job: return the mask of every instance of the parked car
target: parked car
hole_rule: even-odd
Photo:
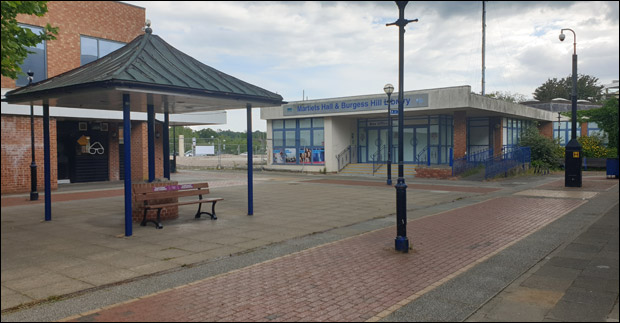
[[[187,151],[186,153],[185,151],[185,156],[188,157],[192,157],[193,155],[193,151]]]

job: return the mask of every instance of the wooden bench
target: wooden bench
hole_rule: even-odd
[[[144,210],[144,216],[140,226],[145,226],[149,222],[153,222],[158,230],[162,228],[160,215],[162,209],[166,207],[195,204],[199,205],[195,218],[200,218],[202,214],[206,214],[210,216],[212,220],[216,220],[215,207],[216,202],[224,199],[222,198],[203,198],[204,195],[209,193],[208,183],[196,183],[194,184],[184,184],[155,187],[134,188],[134,199],[137,203],[141,203]],[[157,209],[157,221],[151,220],[147,220],[147,211]],[[203,203],[212,203],[211,212],[201,211],[201,207]],[[193,196],[198,196],[198,200],[179,200],[179,198]],[[176,202],[161,202],[167,199],[176,199]]]

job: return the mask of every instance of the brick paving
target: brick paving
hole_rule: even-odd
[[[519,197],[501,197],[409,222],[408,236],[413,248],[407,255],[394,252],[395,227],[383,229],[296,253],[114,306],[70,318],[79,321],[340,321],[363,321],[380,319],[425,292],[439,285],[448,279],[509,246],[583,204],[585,200]]]
[[[410,189],[429,190],[440,191],[461,192],[480,193],[485,194],[501,190],[501,188],[475,187],[465,186],[438,185],[424,184],[407,183],[407,188]],[[322,179],[316,180],[305,181],[309,183],[330,184],[347,185],[368,186],[390,188],[394,187],[381,182],[369,181],[331,179]]]

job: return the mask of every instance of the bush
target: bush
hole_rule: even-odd
[[[606,148],[603,142],[603,138],[598,135],[593,135],[591,136],[583,136],[577,139],[580,145],[581,145],[582,151],[584,157],[593,158],[603,158],[608,157],[610,149]]]
[[[553,169],[560,168],[561,166],[561,162],[564,158],[564,147],[561,147],[558,140],[551,139],[540,134],[537,126],[531,126],[525,130],[520,139],[519,146],[524,147],[530,147],[532,163],[541,167],[545,167]]]

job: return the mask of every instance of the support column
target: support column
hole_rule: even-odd
[[[155,119],[154,104],[147,104],[147,132],[148,140],[147,138],[148,146],[148,181],[152,183],[155,179]]]
[[[162,128],[163,153],[163,167],[164,177],[170,180],[170,156],[169,133],[169,113],[166,109],[164,112],[164,122]]]
[[[43,106],[43,121],[44,143],[44,171],[45,193],[45,221],[51,221],[51,175],[50,144],[50,120],[49,103],[44,101]]]
[[[467,119],[465,111],[455,111],[454,114],[454,159],[457,159],[465,157],[467,150]]]
[[[132,195],[131,188],[132,190],[131,161],[131,131],[130,108],[130,94],[123,94],[123,127],[124,149],[124,182],[125,204],[125,236],[132,236]]]
[[[246,105],[247,119],[247,140],[248,176],[248,215],[253,215],[253,168],[252,135],[252,107],[249,103]]]

